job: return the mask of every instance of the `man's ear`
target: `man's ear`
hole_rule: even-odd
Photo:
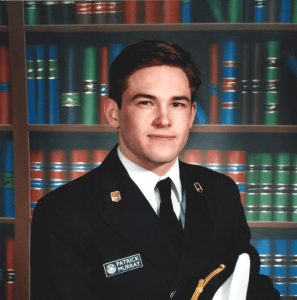
[[[104,110],[106,118],[109,124],[114,128],[118,129],[119,127],[119,117],[118,119],[119,113],[119,109],[117,104],[116,101],[110,98],[108,98],[105,102],[104,106]]]
[[[190,129],[192,126],[194,121],[197,108],[196,101],[194,101],[191,106],[191,110],[190,125]]]

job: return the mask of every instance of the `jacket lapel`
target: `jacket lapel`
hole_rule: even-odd
[[[135,183],[131,179],[119,159],[115,147],[101,166],[100,179],[102,183],[104,206],[99,212],[101,219],[107,224],[123,238],[136,248],[141,254],[144,257],[161,272],[170,283],[177,269],[177,255],[172,246],[169,238],[158,217]],[[121,200],[117,202],[112,201],[110,193],[115,191],[120,191]]]
[[[218,266],[212,266],[211,263],[210,254],[212,247],[212,223],[209,214],[209,209],[207,205],[208,198],[207,193],[207,185],[204,178],[201,175],[197,169],[192,167],[180,162],[180,171],[182,184],[186,191],[186,211],[184,239],[183,252],[178,271],[178,274],[173,282],[175,284],[194,274],[201,273],[201,274],[206,273],[212,268],[217,268]],[[195,187],[197,181],[204,190],[199,192]]]

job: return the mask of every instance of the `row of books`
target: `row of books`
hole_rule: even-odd
[[[249,221],[297,221],[297,154],[283,153],[278,153],[274,154],[270,153],[253,153],[248,155],[246,182],[246,197],[245,210],[246,216]]]
[[[5,46],[0,46],[0,123],[1,125],[8,124],[12,124],[12,107],[11,86],[11,66],[10,59],[9,48]]]
[[[145,23],[149,24],[156,23],[190,23],[191,7],[191,0],[159,0],[161,1],[152,0],[138,1],[130,0],[128,1],[29,1],[25,2],[25,21],[27,25],[50,24],[124,24],[130,24]]]
[[[2,237],[0,241],[0,299],[11,300],[15,300],[15,238],[11,236],[6,237]]]
[[[252,239],[251,243],[257,250],[260,256],[261,263],[260,270],[260,274],[267,275],[271,277],[273,281],[274,287],[280,292],[282,300],[286,297],[297,296],[297,239],[288,240],[290,239],[271,239],[265,238],[263,239]]]
[[[218,44],[212,44],[209,49],[210,57],[210,92],[209,104],[210,106],[209,123],[229,125],[236,124],[254,124],[277,125],[280,123],[280,106],[281,102],[280,87],[281,82],[280,63],[285,63],[297,76],[297,59],[293,54],[285,50],[281,52],[281,43],[277,40],[271,40],[264,43],[260,42],[249,43],[245,42],[239,42],[238,37],[232,37],[224,40],[220,50]]]
[[[1,178],[0,183],[0,216],[5,217],[15,217],[14,202],[14,172],[13,149],[13,143],[11,139],[0,140],[0,174]]]
[[[25,20],[27,25],[48,24],[119,24],[123,23],[128,24],[135,24],[144,23],[148,24],[161,23],[191,23],[192,19],[191,16],[197,13],[197,10],[206,9],[210,10],[214,21],[219,22],[247,22],[262,23],[266,22],[271,23],[297,23],[297,7],[296,0],[226,0],[207,0],[208,7],[201,6],[202,0],[198,6],[192,7],[193,1],[189,0],[129,0],[125,1],[25,1]]]

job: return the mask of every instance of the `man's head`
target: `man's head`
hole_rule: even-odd
[[[144,40],[135,43],[128,46],[119,54],[111,65],[109,73],[109,97],[117,102],[119,108],[121,108],[121,101],[123,93],[127,87],[127,80],[129,76],[137,70],[147,67],[165,65],[179,67],[184,71],[189,81],[189,85],[191,90],[191,100],[194,101],[196,93],[201,84],[201,74],[191,57],[191,54],[181,48],[180,46],[163,41],[157,40]]]
[[[196,104],[194,100],[194,94],[200,84],[199,72],[187,53],[177,46],[172,46],[167,43],[156,41],[143,41],[125,49],[114,62],[111,68],[111,81],[113,85],[111,89],[110,97],[104,104],[106,117],[111,126],[118,129],[120,151],[129,159],[135,163],[161,176],[167,173],[174,164],[179,154],[187,142],[189,132],[194,120],[196,109]]]

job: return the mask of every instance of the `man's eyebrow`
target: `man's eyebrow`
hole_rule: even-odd
[[[191,102],[191,100],[186,96],[176,96],[172,97],[172,100],[178,101],[179,100],[185,100],[189,102]]]
[[[131,102],[132,101],[138,98],[143,98],[152,99],[156,99],[156,97],[152,95],[148,94],[139,93],[135,95],[131,98]]]

